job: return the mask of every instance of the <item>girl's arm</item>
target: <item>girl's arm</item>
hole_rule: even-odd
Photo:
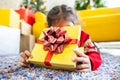
[[[96,70],[102,63],[102,60],[100,54],[97,50],[96,46],[92,43],[91,39],[90,39],[86,40],[86,42],[84,44],[85,50],[85,54],[88,55],[89,58],[91,62],[91,66],[92,70]]]
[[[85,48],[85,53],[89,58],[91,62],[91,66],[92,70],[96,70],[102,63],[102,60],[99,52],[98,52],[96,47],[92,42],[90,38],[89,34],[85,33],[87,32],[81,31],[81,37],[79,46],[84,46]]]

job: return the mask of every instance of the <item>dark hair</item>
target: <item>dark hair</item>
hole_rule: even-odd
[[[76,11],[72,8],[67,6],[68,5],[63,5],[59,6],[56,6],[51,9],[48,13],[47,18],[48,25],[49,27],[53,25],[57,19],[58,21],[61,20],[61,19],[70,21],[74,24],[76,24],[78,21],[77,15]]]

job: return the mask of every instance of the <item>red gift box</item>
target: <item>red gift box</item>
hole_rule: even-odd
[[[20,13],[20,18],[21,20],[25,20],[28,24],[33,25],[35,21],[35,15],[33,11],[32,13],[32,11],[28,9],[21,8],[17,10],[15,10],[19,15]]]

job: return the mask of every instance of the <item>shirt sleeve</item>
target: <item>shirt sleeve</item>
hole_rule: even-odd
[[[81,42],[80,40],[81,46],[84,46],[85,50],[85,54],[88,55],[91,62],[92,70],[96,70],[102,63],[102,60],[99,52],[98,52],[96,47],[92,42],[88,34],[84,32],[82,32],[81,35]]]

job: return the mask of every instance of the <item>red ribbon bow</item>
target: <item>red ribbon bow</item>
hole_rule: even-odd
[[[43,42],[43,46],[44,50],[49,50],[49,51],[61,53],[63,51],[64,47],[64,45],[62,45],[70,41],[72,39],[70,37],[65,35],[66,34],[66,30],[63,30],[65,29],[58,27],[59,28],[54,28],[52,27],[48,30],[43,31],[44,37],[40,40]]]
[[[66,34],[66,30],[64,30],[64,29],[60,27],[56,28],[51,27],[49,30],[47,30],[43,31],[44,36],[41,40],[37,40],[37,43],[40,44],[42,43],[43,45],[44,50],[48,50],[48,52],[45,58],[44,63],[46,66],[51,66],[50,61],[53,55],[53,52],[56,52],[61,53],[63,51],[64,45],[64,44],[68,43],[67,44],[71,43],[69,44],[74,44],[78,42],[78,40],[76,39],[72,39],[68,36],[64,35]]]

